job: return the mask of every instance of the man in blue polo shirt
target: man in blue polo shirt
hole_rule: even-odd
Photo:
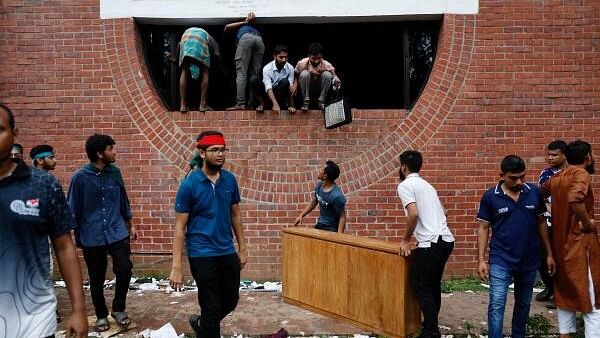
[[[533,184],[524,183],[525,171],[525,162],[517,155],[508,155],[501,161],[500,183],[483,194],[477,216],[479,222],[478,239],[478,274],[482,280],[487,281],[489,275],[490,297],[488,309],[488,330],[489,338],[501,338],[505,306],[509,286],[514,280],[514,293],[515,303],[513,311],[511,337],[515,338],[524,337],[532,293],[539,264],[539,236],[547,252],[548,274],[553,275],[555,267],[548,237],[544,215],[546,207],[538,187]],[[488,244],[488,235],[490,226],[493,230],[490,242],[489,262],[484,259]]]
[[[13,114],[7,106],[0,104],[0,216],[2,220],[0,228],[0,265],[2,269],[0,276],[0,337],[53,337],[56,330],[55,310],[57,306],[50,269],[49,237],[54,248],[58,264],[71,298],[73,312],[66,322],[67,336],[87,337],[88,326],[82,286],[81,273],[74,245],[69,232],[74,226],[74,221],[59,183],[54,177],[46,172],[28,167],[22,160],[12,161],[10,151],[17,133]]]
[[[237,182],[233,174],[222,168],[227,150],[223,134],[216,131],[205,131],[199,135],[197,145],[201,158],[200,167],[192,171],[183,181],[177,193],[175,203],[176,218],[173,245],[173,263],[170,278],[170,284],[176,290],[181,288],[183,279],[182,268],[182,257],[184,237],[191,271],[198,288],[198,298],[201,309],[201,316],[191,315],[189,322],[198,337],[220,338],[220,321],[236,307],[239,297],[240,270],[246,265],[247,254],[240,209],[240,196]],[[239,251],[239,257],[232,242],[234,233],[237,240]]]

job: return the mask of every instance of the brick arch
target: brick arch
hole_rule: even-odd
[[[223,130],[227,135],[233,135],[241,130],[258,129],[257,141],[249,144],[239,137],[231,139],[230,143],[237,146],[246,153],[255,154],[256,159],[248,160],[242,156],[228,160],[228,167],[238,175],[242,196],[250,200],[269,203],[297,203],[305,200],[312,188],[316,168],[322,164],[321,159],[310,161],[315,152],[311,148],[331,148],[354,137],[354,146],[341,149],[333,154],[333,158],[343,158],[340,162],[342,173],[340,180],[349,194],[367,187],[392,173],[397,166],[396,157],[403,150],[409,148],[421,148],[426,145],[447,117],[455,103],[468,71],[474,43],[474,15],[445,15],[441,30],[436,58],[432,72],[422,94],[406,117],[397,111],[355,111],[355,123],[335,131],[323,131],[319,116],[298,114],[292,117],[258,115],[250,111],[234,112],[210,112],[205,115],[195,112],[185,115],[169,112],[161,102],[145,66],[141,43],[135,22],[131,19],[103,20],[104,39],[110,68],[118,91],[131,119],[150,144],[179,169],[179,177],[185,172],[195,130],[207,128]],[[260,159],[260,149],[270,142],[264,134],[269,132],[295,136],[296,144],[274,150],[273,154],[282,158],[283,163],[306,162],[291,172],[288,165],[285,172],[278,171],[276,166],[269,166],[268,158],[263,165]],[[317,141],[309,140],[308,134],[316,131],[323,137]],[[362,130],[377,131],[375,138],[363,137]]]

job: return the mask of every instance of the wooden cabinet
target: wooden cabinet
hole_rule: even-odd
[[[380,240],[335,233],[308,228],[288,228],[283,231],[283,297],[285,302],[322,314],[349,322],[368,331],[391,337],[409,337],[418,331],[420,324],[420,311],[409,284],[409,263],[407,259],[398,255],[398,245]]]

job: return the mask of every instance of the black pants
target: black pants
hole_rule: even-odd
[[[192,274],[198,288],[198,299],[201,310],[199,327],[200,327],[199,337],[206,338],[220,338],[220,322],[225,316],[236,308],[239,298],[240,270],[240,264],[238,254],[234,254],[212,257],[199,257],[189,258],[189,263]]]
[[[271,88],[276,99],[279,105],[282,110],[287,110],[289,104],[290,98],[290,84],[286,77],[275,84]]]
[[[431,243],[431,248],[417,248],[413,253],[413,258],[410,278],[412,288],[423,313],[423,320],[422,337],[433,338],[441,337],[438,326],[438,319],[441,303],[441,281],[446,262],[454,247],[454,242],[446,242],[442,240],[440,235],[436,243]]]
[[[548,289],[551,294],[553,294],[553,279],[548,272],[548,268],[546,258],[547,254],[544,245],[540,242],[540,266],[539,270],[540,276],[542,280],[545,285],[546,289]],[[551,228],[548,228],[548,236],[551,237]]]
[[[112,304],[112,312],[120,312],[125,311],[126,305],[126,298],[132,273],[132,269],[133,265],[130,259],[130,255],[131,251],[129,238],[124,239],[104,246],[83,247],[83,255],[87,266],[90,283],[90,289],[95,312],[98,319],[108,317],[108,310],[105,303],[104,292],[104,284],[107,267],[107,253],[111,255],[113,266],[113,271],[116,277],[115,294]]]

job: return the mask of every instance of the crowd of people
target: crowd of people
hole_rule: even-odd
[[[308,56],[298,61],[295,69],[288,61],[288,48],[280,43],[273,48],[273,60],[263,67],[263,60],[265,49],[261,34],[255,23],[256,15],[251,11],[244,20],[231,23],[224,26],[224,31],[235,33],[236,48],[235,53],[235,81],[236,95],[235,104],[226,110],[244,110],[252,108],[261,113],[265,110],[265,95],[273,111],[287,110],[291,113],[295,113],[294,98],[298,92],[301,96],[302,103],[300,108],[304,113],[308,112],[311,102],[316,104],[317,108],[323,111],[330,92],[339,90],[341,83],[332,64],[323,59],[323,46],[317,42],[308,45]],[[204,112],[211,109],[207,104],[207,95],[209,83],[209,76],[212,60],[216,61],[223,71],[223,64],[218,43],[207,31],[199,27],[190,27],[183,34],[178,45],[176,58],[180,69],[180,112],[187,112],[189,108],[187,94],[189,79],[200,80],[200,100],[199,111]]]
[[[99,332],[110,330],[109,314],[119,326],[128,327],[132,322],[126,311],[127,292],[132,271],[130,243],[138,238],[124,181],[116,162],[115,140],[110,135],[94,134],[86,140],[85,149],[89,162],[72,175],[66,197],[60,182],[50,173],[57,166],[54,147],[44,144],[33,147],[30,152],[31,167],[24,162],[23,147],[15,143],[17,132],[15,118],[9,107],[0,103],[0,215],[4,221],[0,230],[0,264],[5,268],[0,280],[0,317],[12,323],[5,326],[5,337],[53,337],[56,330],[56,299],[53,292],[51,246],[54,251],[60,272],[66,283],[73,311],[66,322],[67,336],[87,337],[88,323],[76,246],[81,248],[86,265],[96,319],[92,326]],[[590,174],[594,174],[594,160],[590,144],[580,140],[569,143],[557,140],[547,146],[548,168],[541,172],[539,184],[527,183],[525,161],[517,155],[506,156],[500,163],[499,182],[483,194],[478,211],[478,275],[490,284],[488,319],[489,338],[502,337],[503,318],[509,285],[514,282],[515,297],[511,337],[524,337],[537,270],[541,265],[547,289],[539,299],[553,299],[558,310],[558,327],[562,338],[574,333],[576,312],[583,313],[586,337],[600,337],[599,285],[600,281],[600,262],[595,256],[600,250],[600,244],[593,211],[594,202]],[[177,290],[183,286],[182,255],[185,247],[192,276],[197,284],[200,315],[190,316],[190,325],[198,337],[220,337],[220,321],[237,306],[240,274],[248,259],[240,206],[241,196],[235,175],[223,168],[228,150],[224,134],[217,131],[204,131],[198,135],[192,168],[178,189],[174,203],[175,221],[170,286]],[[438,319],[441,308],[441,282],[446,263],[454,248],[455,238],[447,223],[447,214],[435,188],[419,174],[423,165],[423,155],[415,150],[405,150],[399,157],[399,183],[397,193],[406,214],[406,229],[399,244],[399,255],[412,257],[410,282],[423,314],[420,338],[440,338]],[[336,182],[341,168],[331,160],[320,169],[312,198],[293,223],[300,226],[304,217],[319,205],[319,216],[314,228],[342,233],[346,230],[346,197]],[[271,95],[282,94],[282,103],[289,99],[290,76],[286,74],[268,77]],[[105,304],[104,287],[108,254],[112,259],[113,271],[116,277],[115,293],[110,310]],[[282,48],[277,48],[273,65],[267,72],[276,72],[278,62],[289,73]],[[281,81],[284,89],[272,90]],[[303,69],[300,74],[311,74],[311,70]]]

